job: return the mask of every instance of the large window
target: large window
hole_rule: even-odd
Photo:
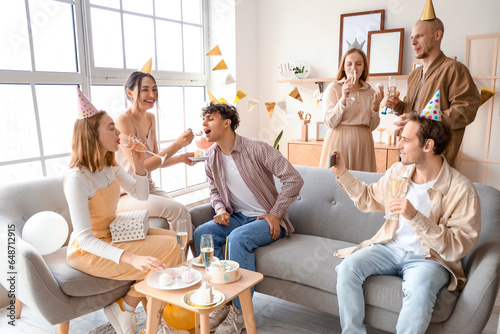
[[[207,49],[206,0],[22,0],[16,1],[0,0],[0,103],[1,114],[0,135],[3,145],[0,161],[0,182],[5,182],[61,174],[67,169],[70,157],[72,129],[76,114],[75,86],[79,85],[84,93],[88,95],[98,109],[106,110],[114,118],[127,108],[123,85],[130,72],[141,68],[152,56],[153,60],[153,74],[159,87],[159,107],[149,110],[156,115],[158,141],[161,149],[169,145],[186,129],[200,125],[199,111],[205,99],[208,71],[203,51]],[[202,164],[191,167],[180,164],[154,172],[153,178],[167,191],[181,190],[206,182]]]

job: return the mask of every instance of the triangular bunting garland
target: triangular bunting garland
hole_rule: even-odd
[[[218,98],[215,98],[207,89],[207,91],[209,98],[210,102],[215,103],[213,104],[217,104],[220,102],[216,99]]]
[[[235,78],[233,77],[231,73],[229,73],[224,82],[222,86],[228,85],[232,84],[236,82]]]
[[[255,99],[251,98],[249,98],[248,101],[248,112],[251,112],[255,107],[258,103],[259,101]]]
[[[276,103],[274,102],[266,102],[265,105],[267,110],[270,117],[271,119],[272,117]]]
[[[298,101],[303,102],[303,101],[300,95],[299,91],[297,87],[295,87],[288,95],[292,97],[293,98],[297,99]]]
[[[228,68],[224,60],[222,59],[212,70],[212,71],[228,69]]]
[[[234,102],[235,103],[242,99],[246,97],[247,95],[243,90],[239,89],[238,88]]]
[[[224,104],[228,104],[227,100],[222,97],[219,97],[218,100],[219,103]]]
[[[282,99],[277,102],[277,106],[281,109],[287,114],[287,109],[286,98],[284,98]]]
[[[494,91],[485,87],[481,87],[480,98],[480,106],[481,106],[486,102],[493,96],[496,94],[496,91]]]
[[[210,56],[222,55],[220,49],[218,45],[217,45],[209,51],[209,52],[205,55]]]

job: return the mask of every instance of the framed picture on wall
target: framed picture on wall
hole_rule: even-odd
[[[339,64],[342,57],[345,52],[354,45],[367,53],[368,33],[370,31],[384,30],[384,22],[385,10],[373,10],[375,11],[359,12],[355,13],[341,14],[340,24],[339,53]]]
[[[328,127],[323,123],[325,122],[316,122],[316,140],[319,141],[323,141],[325,136],[328,129]]]
[[[402,60],[404,36],[404,28],[394,29],[378,31],[370,31],[368,34],[368,50],[367,54],[369,66],[369,74],[374,76],[381,75],[400,75],[402,71]]]

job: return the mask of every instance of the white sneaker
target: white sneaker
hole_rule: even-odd
[[[243,328],[245,328],[244,319],[241,311],[233,305],[229,306],[229,311],[226,318],[218,327],[215,334],[240,334]]]
[[[135,312],[129,312],[125,310],[122,305],[123,298],[121,298],[112,304],[105,307],[104,312],[106,316],[115,330],[117,334],[135,334],[136,330],[135,327],[136,319]]]
[[[227,316],[229,312],[230,307],[231,306],[226,304],[213,311],[209,316],[210,332],[214,332]]]

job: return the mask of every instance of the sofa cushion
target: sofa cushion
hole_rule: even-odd
[[[44,256],[43,257],[47,265],[64,293],[71,296],[80,297],[96,295],[108,292],[116,289],[131,283],[132,281],[114,280],[92,276],[68,266],[66,259],[67,247],[62,247],[61,249],[51,254]]]
[[[316,288],[336,296],[336,284],[337,276],[335,268],[343,260],[332,255],[335,250],[355,245],[347,242],[307,235],[293,234],[292,235],[277,241],[268,246],[259,248],[255,251],[256,255],[256,269],[266,277],[271,277]],[[365,299],[366,304],[396,313],[400,312],[404,295],[402,291],[402,278],[395,276],[373,276],[368,278],[364,285]],[[439,292],[431,322],[436,323],[442,322],[448,319],[452,312],[458,296],[458,292],[449,292],[445,287]]]

